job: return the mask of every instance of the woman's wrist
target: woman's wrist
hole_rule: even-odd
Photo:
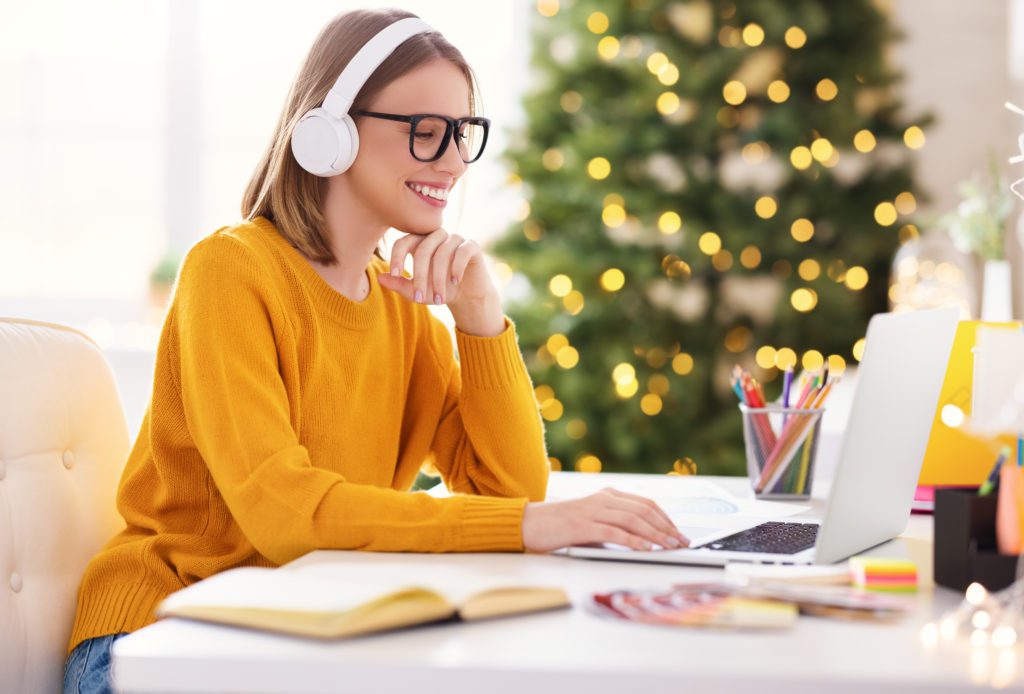
[[[449,304],[449,308],[453,316],[457,328],[462,332],[468,335],[480,337],[495,337],[504,332],[506,328],[505,317],[501,307],[500,299],[495,294],[478,301],[469,301],[455,305]]]

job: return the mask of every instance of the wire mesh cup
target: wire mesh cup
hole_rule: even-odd
[[[815,457],[817,452],[821,418],[825,408],[803,409],[772,404],[756,409],[740,403],[743,425],[748,474],[756,498],[769,499],[810,499]]]

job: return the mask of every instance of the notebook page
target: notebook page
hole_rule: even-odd
[[[341,581],[328,576],[304,575],[300,572],[250,567],[244,567],[217,574],[190,586],[167,597],[161,605],[161,611],[186,606],[205,606],[272,609],[294,611],[343,612],[393,592],[394,587],[379,582]]]

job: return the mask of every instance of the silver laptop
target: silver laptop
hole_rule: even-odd
[[[752,521],[748,528],[734,527],[702,537],[699,546],[676,550],[638,551],[615,547],[570,547],[569,556],[599,559],[686,564],[722,565],[737,561],[797,564],[826,564],[842,560],[893,538],[905,529],[960,314],[958,308],[950,307],[905,313],[874,315],[869,324],[853,403],[824,517],[820,523],[805,521]]]

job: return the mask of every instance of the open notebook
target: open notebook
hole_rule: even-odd
[[[194,584],[167,597],[157,608],[157,617],[178,617],[324,639],[345,637],[446,620],[474,620],[567,607],[572,603],[563,589],[543,586],[517,585],[493,576],[476,576],[470,572],[427,572],[427,580],[414,578],[421,572],[395,571],[393,567],[348,566],[329,571],[286,570],[249,567],[229,570]]]

